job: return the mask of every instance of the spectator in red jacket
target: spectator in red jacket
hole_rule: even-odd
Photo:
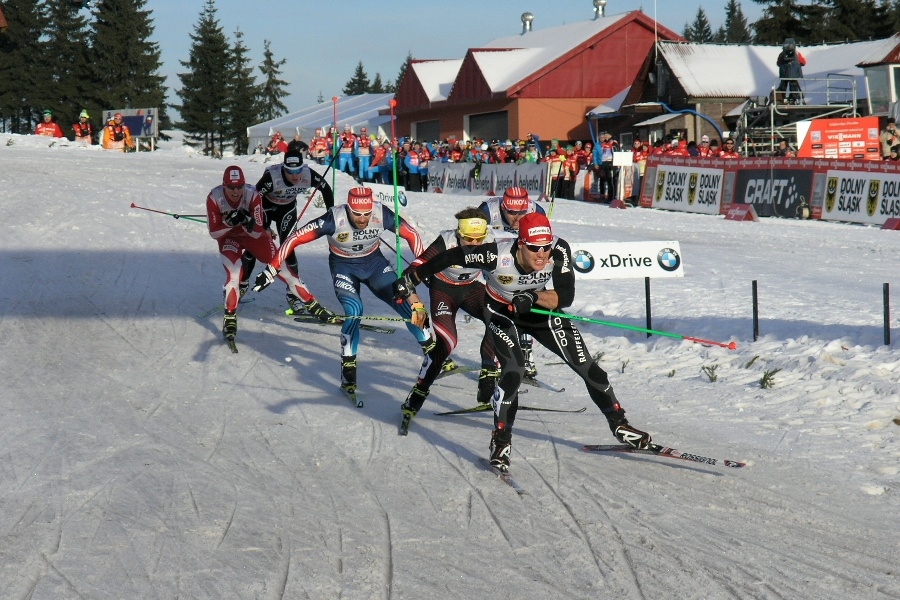
[[[48,110],[43,110],[43,121],[37,124],[34,134],[49,137],[61,138],[65,136],[58,124],[53,121],[52,111]]]

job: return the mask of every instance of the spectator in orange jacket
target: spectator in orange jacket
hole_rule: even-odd
[[[102,138],[102,147],[106,150],[112,150],[122,152],[135,147],[128,127],[124,125],[121,113],[115,113],[114,117],[106,126],[103,131]]]
[[[49,137],[62,138],[64,135],[59,125],[52,120],[52,112],[49,110],[43,110],[43,121],[37,124],[34,134]]]

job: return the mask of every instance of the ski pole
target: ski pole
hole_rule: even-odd
[[[306,203],[303,208],[298,214],[295,220],[295,223],[291,231],[288,235],[292,234],[296,230],[297,226],[301,223],[300,219],[305,212],[317,192],[321,194],[321,188],[328,183],[325,178],[329,170],[331,170],[335,160],[337,158],[337,154],[333,154],[325,170],[322,175],[319,183],[310,194]]]
[[[382,238],[382,241],[385,242],[385,246],[393,252],[397,253],[397,250],[388,244],[387,241]],[[400,259],[408,266],[410,263],[406,258],[401,255],[403,254],[397,254]],[[399,260],[398,262],[398,274],[402,274],[402,269],[399,269]]]
[[[168,212],[145,207],[136,205],[135,203],[131,203],[131,208],[139,209],[147,211],[171,216],[176,219],[182,219],[189,220],[206,224],[208,222],[204,219],[196,218],[197,217],[204,217],[207,215],[186,215]]]
[[[396,246],[395,253],[397,256],[397,273],[399,278],[402,272],[400,258],[401,260],[400,243],[400,221],[396,159],[397,155],[394,143],[395,138],[395,124],[394,109],[397,103],[393,97],[389,102],[391,118],[392,154],[393,184],[395,222],[395,242]]]
[[[724,343],[662,331],[654,330],[633,326],[572,315],[534,308],[530,312],[574,320],[581,321],[611,327],[652,334],[695,342],[700,344],[724,347],[730,350],[736,350],[736,342]]]

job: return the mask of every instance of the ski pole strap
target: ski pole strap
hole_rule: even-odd
[[[731,350],[736,350],[736,342],[724,343],[668,332],[643,328],[624,324],[605,321],[584,317],[540,309],[532,307],[531,312],[550,316],[591,323],[611,327],[652,334],[695,342],[701,344],[718,346],[727,348]]]

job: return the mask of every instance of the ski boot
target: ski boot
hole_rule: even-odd
[[[401,408],[402,417],[400,427],[400,435],[407,435],[410,422],[421,408],[429,393],[428,391],[423,391],[414,386],[407,397]]]
[[[303,305],[304,308],[308,314],[326,323],[332,324],[344,322],[340,317],[320,304],[314,297],[313,299]]]
[[[493,368],[481,367],[478,383],[477,400],[478,404],[486,404],[490,402],[493,396],[496,385],[500,375],[500,370]]]
[[[525,369],[524,376],[526,379],[535,380],[537,376],[536,366],[532,359],[533,338],[527,334],[523,334],[520,338],[520,346],[523,352]]]
[[[286,300],[290,308],[284,312],[288,315],[301,315],[304,313],[305,309],[304,303],[297,296],[290,292],[286,292]]]
[[[351,356],[341,356],[341,389],[352,393],[356,391],[357,379],[357,366],[356,355]]]
[[[237,328],[237,317],[235,313],[226,311],[223,320],[223,327],[222,331],[224,338],[230,341],[235,339]]]
[[[450,373],[457,370],[458,367],[453,360],[449,357],[447,357],[442,364],[440,372],[443,373]]]
[[[622,443],[635,448],[644,449],[648,447],[651,442],[651,438],[650,434],[639,430],[630,425],[625,417],[625,411],[618,407],[617,409],[605,415],[608,421],[611,430],[615,437]]]
[[[243,298],[249,288],[249,280],[245,280],[247,281],[240,281],[239,286],[239,298]]]
[[[489,447],[491,453],[490,458],[490,465],[502,472],[508,472],[510,464],[511,442],[511,433],[505,429],[495,429],[492,433],[491,441]]]

